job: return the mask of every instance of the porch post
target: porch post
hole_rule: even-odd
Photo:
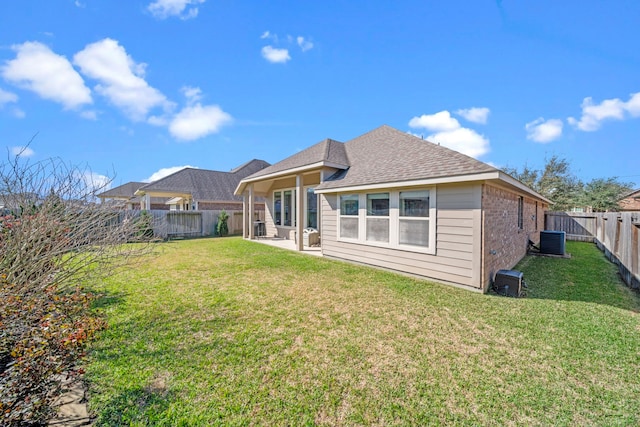
[[[146,210],[150,210],[151,209],[150,196],[149,194],[145,194],[143,198],[144,205],[144,209]]]
[[[248,215],[248,199],[246,191],[243,194],[243,208],[242,227],[243,233],[242,231],[243,237],[244,239],[248,238],[248,225],[247,227],[249,213]]]
[[[254,192],[253,183],[248,185],[249,191],[249,208],[248,219],[249,235],[249,239],[252,240],[255,238],[254,219],[254,213],[255,207],[254,198],[255,200]]]
[[[303,183],[303,176],[299,174],[296,177],[296,207],[295,211],[296,221],[296,249],[299,251],[303,251],[303,237],[304,223],[303,225],[304,217],[304,203],[305,197]]]

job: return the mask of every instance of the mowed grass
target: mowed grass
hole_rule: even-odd
[[[640,425],[640,321],[638,297],[620,283],[613,267],[592,244],[567,242],[572,259],[528,257],[519,265],[529,285],[529,297],[518,299],[479,294],[374,269],[282,250],[236,238],[193,240],[160,244],[155,255],[139,260],[125,272],[115,274],[102,288],[106,295],[100,305],[110,326],[93,345],[86,371],[90,387],[90,409],[97,415],[97,425],[160,425],[164,426],[243,425]]]

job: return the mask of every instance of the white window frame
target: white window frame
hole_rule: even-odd
[[[338,216],[338,226],[337,231],[338,239],[343,241],[352,242],[359,242],[362,235],[362,218],[361,220],[362,196],[357,193],[345,193],[338,195],[338,210],[337,208]],[[343,196],[358,196],[358,215],[341,215],[341,209],[342,203],[341,198]],[[358,238],[345,237],[341,237],[341,225],[342,217],[350,219],[356,219],[358,222],[358,229],[357,227],[358,234]]]
[[[271,204],[273,208],[273,222],[275,227],[280,227],[292,229],[296,227],[296,188],[285,188],[281,189],[273,190]],[[285,212],[284,193],[287,191],[291,191],[292,198],[291,203],[291,225],[284,225],[285,219]],[[276,224],[275,198],[275,193],[280,193],[281,197],[280,200],[281,204],[280,206],[281,222],[280,226]]]
[[[336,232],[338,241],[412,252],[431,254],[436,254],[436,216],[437,212],[436,205],[436,185],[426,187],[411,187],[405,188],[372,190],[365,192],[337,193],[337,228]],[[389,217],[380,217],[389,219],[389,242],[368,241],[366,236],[367,226],[367,218],[379,218],[367,216],[367,194],[389,193]],[[399,200],[400,192],[409,191],[429,191],[429,217],[416,217],[400,216]],[[341,203],[340,196],[344,195],[358,195],[358,238],[348,238],[340,236],[341,226]],[[400,219],[428,221],[428,246],[420,246],[400,243]],[[353,218],[357,216],[351,215],[344,218]]]
[[[391,220],[391,210],[392,202],[391,204],[392,197],[391,192],[387,191],[382,192],[367,192],[365,195],[366,210],[365,227],[365,233],[364,238],[368,243],[381,244],[385,245],[391,242],[392,227]],[[369,196],[377,196],[380,195],[387,195],[388,205],[389,203],[387,215],[380,215],[369,212]],[[386,221],[388,230],[387,241],[375,240],[369,236],[369,221]],[[377,197],[373,199],[378,199]]]

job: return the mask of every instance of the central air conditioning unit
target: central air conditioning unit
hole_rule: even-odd
[[[524,296],[524,289],[526,285],[523,279],[523,273],[515,270],[503,270],[498,271],[495,276],[493,287],[494,291],[500,295],[512,297],[520,297]]]
[[[540,231],[540,253],[544,254],[560,255],[565,256],[565,251],[566,233],[563,231]]]

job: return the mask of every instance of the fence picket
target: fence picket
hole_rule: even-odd
[[[639,240],[640,218],[640,212],[589,213],[545,212],[545,229],[556,231],[565,231],[568,240],[592,241],[602,250],[609,259],[619,267],[620,275],[628,286],[634,289],[640,289],[640,244]]]

